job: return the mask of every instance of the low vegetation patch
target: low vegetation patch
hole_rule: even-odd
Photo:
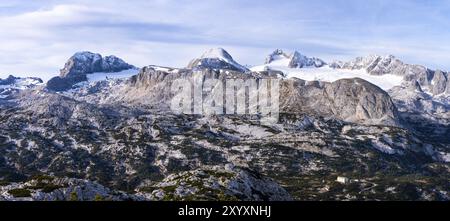
[[[31,197],[31,193],[30,190],[21,188],[17,188],[19,189],[13,189],[8,191],[8,193],[15,197]]]

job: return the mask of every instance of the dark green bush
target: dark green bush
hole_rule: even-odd
[[[31,178],[39,182],[46,181],[53,181],[54,179],[55,178],[47,175],[36,175]]]
[[[8,193],[14,196],[15,197],[31,197],[31,193],[30,190],[21,188],[17,188],[19,189],[13,189],[8,191]]]

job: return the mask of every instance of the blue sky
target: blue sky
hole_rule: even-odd
[[[450,1],[444,0],[306,0],[277,1],[229,0],[139,0],[132,1],[106,0],[38,0],[34,1],[22,0],[0,1],[0,79],[10,74],[21,76],[39,76],[45,79],[58,74],[59,70],[73,53],[87,50],[107,55],[114,54],[133,64],[140,66],[155,64],[178,67],[185,66],[189,61],[211,47],[222,47],[228,50],[239,63],[253,65],[262,64],[265,57],[276,48],[287,50],[297,50],[307,55],[319,57],[325,60],[347,60],[357,56],[364,56],[370,54],[394,54],[408,63],[421,64],[434,68],[450,70]]]

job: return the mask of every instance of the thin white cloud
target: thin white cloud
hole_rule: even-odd
[[[88,50],[108,55],[114,54],[138,66],[157,64],[169,66],[184,66],[190,59],[199,55],[209,47],[225,47],[240,62],[246,64],[260,64],[266,55],[276,48],[295,49],[312,56],[322,57],[326,60],[343,59],[370,54],[394,54],[410,62],[428,65],[438,68],[450,69],[450,63],[447,58],[450,50],[449,16],[445,9],[449,9],[449,3],[432,3],[426,4],[421,1],[400,0],[393,3],[383,0],[374,0],[370,3],[351,0],[286,1],[278,2],[261,0],[257,5],[254,1],[220,0],[203,1],[181,0],[164,0],[150,1],[136,0],[132,2],[113,0],[90,1],[86,0],[47,0],[27,2],[14,0],[0,3],[0,42],[0,78],[9,74],[22,75],[38,75],[46,79],[57,74],[67,58],[77,51]],[[8,8],[8,12],[1,10],[2,6]]]

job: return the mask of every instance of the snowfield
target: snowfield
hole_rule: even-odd
[[[266,65],[256,66],[250,69],[253,71],[263,71],[267,68],[274,70],[282,71],[286,76],[286,78],[297,78],[302,79],[308,81],[317,81],[333,82],[340,79],[353,78],[360,78],[365,80],[371,83],[376,85],[386,91],[396,86],[401,85],[404,77],[390,74],[386,74],[381,76],[372,75],[368,74],[365,70],[356,70],[334,69],[327,66],[319,68],[289,68],[285,66],[286,61],[284,60],[279,60],[271,64],[280,64],[278,65]]]

